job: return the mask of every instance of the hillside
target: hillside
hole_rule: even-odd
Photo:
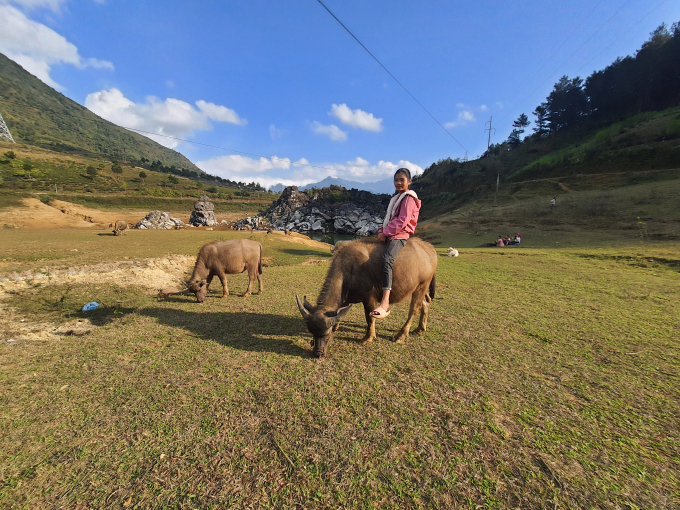
[[[124,152],[127,159],[159,161],[166,166],[186,169],[202,174],[203,172],[184,156],[149,139],[108,122],[50,87],[0,53],[0,111],[16,142],[46,148],[55,151],[102,157],[108,159],[123,159]]]

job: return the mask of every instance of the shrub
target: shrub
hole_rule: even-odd
[[[16,157],[15,153],[11,150],[8,151],[4,153],[4,155],[8,160],[12,160],[16,158]]]

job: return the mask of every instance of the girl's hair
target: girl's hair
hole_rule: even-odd
[[[407,168],[399,168],[395,173],[394,175],[395,179],[397,175],[401,173],[402,173],[406,176],[408,181],[412,180],[410,172]]]

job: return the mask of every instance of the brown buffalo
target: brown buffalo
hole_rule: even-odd
[[[260,243],[249,239],[238,239],[226,241],[215,241],[204,245],[199,252],[193,273],[187,284],[188,289],[195,294],[198,302],[202,303],[205,299],[210,284],[215,274],[220,280],[223,287],[222,299],[229,295],[226,278],[226,274],[239,274],[247,270],[249,277],[249,282],[244,297],[250,296],[251,288],[257,277],[258,283],[258,294],[263,291],[262,275],[262,247]]]
[[[313,337],[312,343],[314,356],[321,357],[325,355],[326,349],[339,325],[339,321],[349,310],[353,303],[363,303],[367,327],[363,341],[366,345],[375,339],[375,318],[369,314],[379,305],[382,294],[382,257],[385,245],[377,242],[355,241],[339,246],[334,255],[316,305],[312,306],[304,296],[302,303],[296,294],[296,300],[300,311]],[[411,297],[408,319],[394,339],[398,343],[402,343],[408,338],[410,327],[417,312],[421,312],[419,325],[413,334],[419,334],[426,331],[429,306],[435,292],[435,274],[438,258],[433,246],[417,238],[411,238],[400,252],[393,266],[393,286],[390,296],[390,303],[398,303]]]
[[[125,234],[128,227],[127,223],[125,221],[121,220],[117,220],[113,226],[114,229],[113,232],[115,236],[121,235]]]

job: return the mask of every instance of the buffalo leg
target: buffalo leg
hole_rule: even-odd
[[[252,267],[248,267],[248,285],[245,293],[243,297],[247,297],[251,295],[251,290],[255,279],[254,275],[255,269],[254,271]]]
[[[213,279],[214,275],[211,271],[207,276],[206,281],[206,296],[208,292],[209,291],[209,287]]]
[[[367,325],[366,333],[362,340],[363,344],[371,344],[376,337],[376,331],[375,326],[376,320],[372,315],[371,317],[371,312],[377,307],[378,301],[374,299],[369,299],[363,303]]]
[[[223,287],[223,293],[222,298],[226,298],[229,294],[227,285],[226,274],[223,272],[218,272],[217,275],[221,282]]]
[[[263,291],[263,286],[262,273],[261,275],[257,269],[256,268],[256,272],[258,284],[258,294],[261,294]]]
[[[420,310],[425,296],[426,290],[426,286],[419,286],[413,293],[407,321],[396,336],[395,335],[394,341],[399,344],[404,344],[407,338],[408,338],[411,325],[416,315]]]
[[[418,327],[414,330],[413,334],[418,335],[426,331],[430,304],[432,299],[426,292],[422,304],[420,319]]]

